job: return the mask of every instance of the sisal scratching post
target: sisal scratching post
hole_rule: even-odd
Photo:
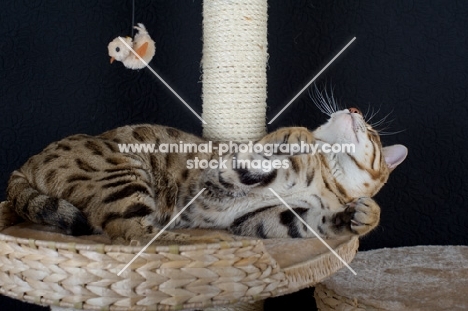
[[[266,134],[266,65],[268,56],[267,49],[267,0],[243,0],[239,1],[219,0],[205,0],[203,6],[203,84],[202,88],[203,108],[203,119],[208,123],[204,125],[203,134],[206,139],[224,141],[234,141],[243,142],[257,140]]]
[[[205,0],[203,4],[203,56],[202,60],[203,72],[202,97],[203,103],[203,118],[206,122],[203,127],[203,135],[206,139],[218,141],[230,141],[245,142],[258,140],[266,134],[266,94],[267,90],[266,65],[268,56],[267,49],[267,0],[245,0],[239,1],[221,0]],[[233,306],[233,310],[263,310],[263,300],[252,304],[245,303],[241,305]],[[231,310],[228,306],[209,309],[213,311]]]

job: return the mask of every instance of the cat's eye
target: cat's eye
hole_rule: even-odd
[[[116,47],[115,51],[118,52],[120,52],[120,48],[118,47]]]

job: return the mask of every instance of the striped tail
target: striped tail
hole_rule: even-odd
[[[89,235],[94,233],[93,229],[82,212],[68,201],[43,194],[33,188],[22,172],[18,171],[14,171],[10,178],[7,189],[7,198],[11,205],[12,209],[22,218],[38,224],[52,225],[59,228],[69,234],[77,236],[82,235]]]

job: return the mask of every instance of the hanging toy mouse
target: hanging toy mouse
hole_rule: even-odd
[[[138,22],[138,26],[133,27],[139,31],[133,38],[129,37],[118,37],[109,43],[108,48],[109,55],[111,58],[110,63],[112,64],[114,60],[121,61],[125,67],[132,69],[140,69],[146,67],[145,63],[140,60],[121,40],[122,39],[148,64],[155,54],[156,47],[154,42],[149,35],[144,25]]]

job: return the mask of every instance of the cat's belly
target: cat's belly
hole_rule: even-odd
[[[279,201],[273,198],[269,199],[246,197],[227,200],[220,202],[211,202],[209,203],[196,201],[192,203],[193,207],[191,205],[185,209],[174,222],[172,228],[212,228],[225,229],[229,227],[234,220],[248,213],[264,207],[278,205]],[[172,215],[171,219],[177,216],[177,214],[183,209],[179,207]]]
[[[244,197],[227,199],[220,202],[200,202],[196,201],[190,206],[185,209],[174,222],[173,228],[214,228],[225,229],[231,226],[233,222],[241,217],[249,217],[249,215],[259,210],[263,210],[274,207],[289,208],[268,190],[260,195],[251,195]],[[300,189],[300,191],[286,194],[284,193],[280,195],[290,208],[300,207],[320,211],[321,207],[321,203],[317,202],[317,196],[306,189]],[[179,207],[172,216],[173,219],[183,208]]]

